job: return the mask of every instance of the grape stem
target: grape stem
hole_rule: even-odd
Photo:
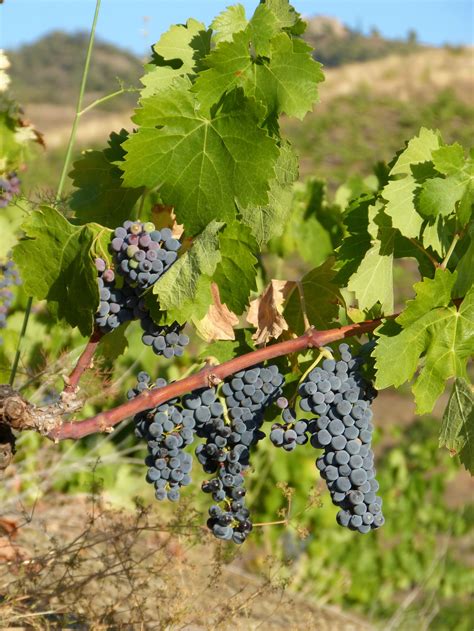
[[[80,379],[84,372],[91,367],[92,360],[103,334],[99,330],[95,330],[78,360],[74,368],[68,378],[65,379],[65,386],[63,392],[69,394],[76,393]]]
[[[440,267],[442,265],[420,244],[416,239],[412,238],[409,238],[409,241],[417,248],[428,257],[428,258],[436,269]]]
[[[299,296],[301,307],[301,312],[303,316],[304,327],[306,331],[311,327],[307,313],[306,303],[303,286],[301,281],[296,281],[296,284]]]
[[[308,348],[318,348],[338,340],[371,332],[383,322],[382,318],[323,331],[309,330],[299,337],[281,342],[256,350],[215,366],[207,365],[197,373],[163,387],[145,391],[135,398],[112,409],[81,421],[64,423],[49,433],[48,437],[53,440],[78,439],[97,432],[111,432],[114,425],[138,413],[155,407],[172,398],[178,397],[202,387],[208,387],[210,383],[216,383],[239,371],[268,360],[301,351]],[[76,367],[70,377],[77,384],[81,374],[89,366],[94,349],[91,341],[80,358],[81,368]]]

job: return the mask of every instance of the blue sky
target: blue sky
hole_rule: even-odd
[[[409,29],[415,29],[423,42],[436,45],[445,43],[458,44],[470,44],[473,39],[473,3],[469,0],[294,0],[293,4],[304,15],[324,14],[337,17],[349,26],[358,28],[366,32],[374,25],[387,37],[404,37]],[[215,15],[234,2],[227,0],[103,0],[97,31],[99,37],[140,54],[146,53],[149,47],[170,24],[183,22],[189,17],[194,17],[208,24]],[[0,6],[0,47],[8,49],[31,42],[51,30],[62,29],[71,32],[88,29],[94,12],[95,0],[6,0]],[[258,0],[241,0],[250,16]]]

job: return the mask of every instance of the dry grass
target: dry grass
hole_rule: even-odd
[[[326,80],[320,89],[322,103],[330,103],[332,99],[353,93],[365,88],[375,95],[389,96],[402,101],[418,100],[422,102],[431,101],[441,90],[451,89],[462,102],[472,103],[474,96],[474,49],[467,48],[460,51],[451,51],[447,49],[430,49],[418,52],[408,56],[394,55],[378,60],[343,65],[339,68],[325,70]]]
[[[244,551],[230,551],[229,547],[215,542],[198,523],[195,513],[186,505],[181,505],[173,522],[164,523],[157,511],[153,513],[138,505],[134,512],[120,512],[104,506],[99,496],[56,497],[36,506],[33,514],[25,515],[17,531],[10,534],[11,545],[19,553],[0,567],[0,628],[5,629],[144,629],[203,631],[213,629],[239,631],[266,630],[370,631],[370,624],[330,607],[317,605],[292,594],[277,580],[278,568],[273,559],[268,559],[265,572],[260,576],[248,573]]]
[[[393,55],[386,58],[367,62],[348,64],[338,68],[325,70],[326,80],[320,88],[322,106],[329,105],[334,98],[356,92],[365,87],[369,89],[373,94],[390,96],[403,101],[417,99],[423,102],[431,101],[442,90],[449,88],[464,102],[472,102],[474,95],[474,71],[473,49],[467,48],[456,52],[445,49],[430,49],[418,52],[409,56]],[[47,104],[32,104],[27,107],[27,115],[45,135],[47,146],[52,149],[64,146],[68,139],[74,114],[73,108]],[[78,144],[82,146],[96,145],[104,142],[111,130],[119,130],[123,127],[130,128],[130,112],[110,112],[95,110],[81,121],[78,133]]]

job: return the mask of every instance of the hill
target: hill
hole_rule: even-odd
[[[384,38],[374,27],[369,35],[365,35],[359,31],[346,26],[336,18],[324,16],[314,16],[316,17],[305,18],[308,26],[304,37],[315,49],[315,58],[327,67],[335,67],[354,62],[360,62],[383,58],[389,55],[400,54],[398,55],[409,54],[418,51],[424,47],[418,43],[415,31],[409,31],[405,40]]]
[[[76,101],[88,40],[88,33],[69,34],[59,31],[54,31],[35,42],[8,53],[12,66],[12,92],[21,103],[49,103],[59,105],[72,105]],[[308,19],[308,28],[305,37],[315,48],[315,57],[327,67],[334,67],[350,62],[371,60],[396,53],[410,53],[420,48],[414,35],[403,41],[384,39],[374,31],[369,37],[345,26],[335,18],[319,16]],[[113,44],[96,39],[87,87],[87,101],[116,90],[118,86],[117,77],[127,86],[138,85],[138,78],[142,73],[142,61],[132,53]],[[109,109],[117,109],[134,104],[134,97],[129,95],[108,104]]]
[[[22,103],[49,103],[61,105],[70,105],[76,102],[89,37],[86,33],[68,34],[56,30],[30,45],[26,45],[15,51],[7,52],[11,63],[12,91],[15,97]],[[112,44],[96,40],[88,78],[86,102],[118,89],[117,76],[127,87],[139,85],[138,77],[143,73],[142,63],[135,55]],[[136,100],[127,95],[120,99],[112,102],[114,108],[131,105]]]

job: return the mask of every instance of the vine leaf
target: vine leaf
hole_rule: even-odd
[[[184,253],[153,287],[152,293],[148,293],[146,299],[153,318],[156,322],[169,324],[175,321],[182,323],[192,319],[200,319],[204,317],[211,302],[211,278],[221,258],[219,250],[219,232],[224,224],[213,221],[208,225],[204,231],[193,240],[192,247]]]
[[[255,108],[239,93],[231,94],[219,111],[209,118],[203,116],[186,79],[179,79],[167,92],[144,99],[142,108],[135,118],[143,127],[123,144],[127,154],[123,165],[125,186],[159,188],[163,203],[173,205],[179,223],[184,223],[189,236],[197,235],[211,220],[230,221],[235,217],[235,201],[244,206],[252,204],[267,204],[269,181],[275,177],[274,167],[279,154],[276,142],[257,126]]]
[[[393,313],[393,268],[394,250],[396,231],[392,228],[390,219],[380,211],[374,220],[378,227],[377,238],[372,240],[372,245],[365,253],[364,257],[355,271],[350,278],[347,286],[348,290],[354,292],[361,310],[370,309],[379,301],[384,312]]]
[[[250,293],[257,288],[256,283],[256,272],[255,268],[257,261],[255,254],[258,250],[258,246],[249,228],[236,222],[227,225],[219,235],[221,260],[218,264],[213,277],[219,288],[221,299],[233,313],[241,314],[247,306]]]
[[[333,269],[334,260],[331,256],[326,262],[307,273],[302,279],[299,285],[299,291],[295,286],[288,300],[284,313],[287,322],[292,332],[303,334],[306,328],[304,315],[305,311],[310,324],[319,329],[329,328],[331,323],[337,319],[339,306],[344,304],[343,298],[335,279],[336,273]]]
[[[258,8],[245,29],[234,34],[232,40],[221,42],[205,59],[208,69],[202,72],[196,81],[194,88],[203,107],[207,112],[218,102],[224,94],[238,87],[243,88],[245,94],[263,103],[268,114],[278,114],[282,113],[302,119],[318,99],[318,85],[324,78],[320,65],[311,56],[312,48],[302,40],[290,37],[286,32],[279,32],[280,28],[277,18],[263,3]]]
[[[14,247],[14,259],[19,268],[27,293],[40,300],[46,299],[50,310],[57,318],[66,320],[72,327],[77,326],[83,335],[90,335],[93,329],[94,314],[99,302],[99,295],[95,271],[90,253],[99,235],[110,232],[97,224],[88,224],[80,227],[72,225],[54,208],[43,206],[38,210],[32,212],[23,223],[22,228],[26,236]]]
[[[288,143],[283,143],[279,150],[279,156],[275,166],[275,178],[271,180],[269,184],[268,203],[262,206],[255,206],[251,205],[246,207],[239,205],[239,209],[242,220],[250,229],[260,248],[272,238],[281,234],[290,215],[292,208],[293,189],[292,185],[298,177],[298,159],[294,151]]]
[[[426,278],[415,286],[416,298],[407,303],[407,307],[395,321],[388,321],[376,330],[379,339],[373,354],[375,358],[377,372],[375,385],[380,390],[392,385],[397,387],[412,379],[418,367],[421,357],[423,357],[419,373],[412,387],[419,414],[430,413],[437,399],[443,392],[446,380],[452,377],[466,377],[466,363],[474,350],[474,287],[467,293],[459,309],[450,304],[452,290],[457,276],[446,270],[438,269],[433,279]]]
[[[472,391],[472,387],[464,378],[457,378],[454,383],[452,390],[442,421],[442,425],[440,430],[439,447],[446,446],[452,455],[459,455],[461,462],[470,473],[474,476],[474,396]]]
[[[141,98],[148,97],[159,92],[166,91],[177,77],[194,74],[199,63],[210,51],[210,32],[203,23],[191,18],[183,25],[174,25],[160,37],[159,41],[153,46],[154,54],[153,62],[145,66],[147,73],[140,79],[144,87],[141,91]]]
[[[219,288],[216,283],[212,283],[211,288],[212,302],[205,317],[200,320],[194,320],[197,330],[201,336],[205,341],[210,342],[221,340],[235,340],[235,333],[234,328],[239,322],[239,318],[222,303],[219,293]]]
[[[254,350],[254,344],[252,340],[252,335],[250,329],[238,329],[234,331],[235,336],[235,340],[221,340],[212,343],[203,348],[199,356],[200,360],[213,361],[211,362],[222,363],[228,361],[236,357]]]
[[[418,199],[420,211],[424,216],[429,217],[440,215],[446,216],[456,211],[456,205],[467,195],[469,195],[470,179],[451,176],[446,178],[437,177],[427,180],[423,185]]]
[[[463,170],[465,163],[464,151],[461,145],[457,143],[451,145],[447,145],[433,151],[432,154],[432,158],[435,168],[440,172],[447,176],[456,174]]]
[[[113,229],[130,217],[132,209],[143,192],[143,187],[132,188],[123,186],[121,170],[117,167],[117,162],[122,161],[124,153],[121,145],[128,137],[128,132],[122,129],[119,133],[112,133],[109,139],[109,147],[102,151],[92,150],[84,152],[80,159],[74,163],[70,176],[76,189],[72,194],[70,205],[80,223],[95,221]]]
[[[439,133],[425,128],[421,128],[419,135],[411,139],[408,143],[406,148],[398,157],[390,172],[391,177],[398,174],[408,175],[412,175],[412,166],[428,162],[432,160],[432,152],[440,147],[441,141]]]
[[[217,45],[221,42],[232,40],[233,35],[238,32],[245,29],[248,23],[245,12],[245,8],[240,4],[236,4],[228,7],[215,18],[211,24],[211,27],[213,31],[212,38]]]
[[[416,208],[415,203],[415,196],[418,185],[414,177],[408,175],[403,178],[391,181],[386,185],[382,191],[382,196],[387,202],[385,209],[386,214],[392,218],[392,225],[399,230],[401,234],[409,238],[416,238],[419,236],[423,220]]]
[[[342,218],[339,206],[328,203],[326,186],[323,181],[311,178],[304,183],[296,182],[293,188],[293,196],[290,213],[281,236],[272,239],[269,244],[270,251],[277,254],[284,259],[297,252],[298,256],[313,266],[318,265],[325,261],[339,244],[342,236]]]
[[[294,281],[272,280],[265,289],[261,296],[251,302],[247,315],[247,321],[255,327],[257,331],[251,336],[257,345],[266,343],[273,338],[277,339],[283,332],[289,328],[288,324],[283,316],[283,308],[285,301],[296,285]]]

